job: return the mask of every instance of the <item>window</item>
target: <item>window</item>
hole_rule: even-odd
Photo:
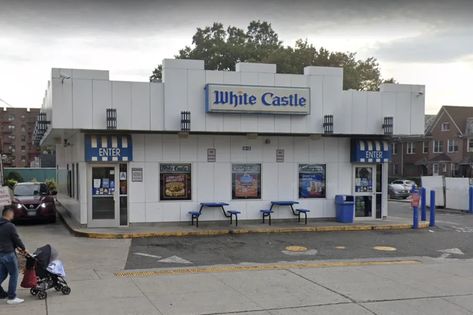
[[[326,172],[326,166],[322,164],[299,164],[299,198],[325,198],[326,186],[325,182],[326,178],[325,174]]]
[[[21,148],[22,151],[25,151],[26,150],[26,146],[22,145]]]
[[[468,146],[467,148],[468,152],[473,152],[473,138],[469,138],[471,139],[468,139]]]
[[[261,199],[261,164],[232,164],[232,199]]]
[[[26,141],[26,135],[22,135],[21,137],[21,141],[24,142]]]
[[[436,163],[432,165],[433,171],[433,175],[438,175],[439,173],[439,165]]]
[[[433,153],[439,153],[443,152],[443,141],[439,140],[433,140]]]
[[[407,145],[407,154],[415,154],[415,143],[413,142],[408,142]]]
[[[8,121],[14,121],[15,119],[15,115],[13,114],[9,114],[8,117]]]
[[[427,141],[423,141],[423,146],[422,151],[425,155],[426,154],[429,152],[429,142]]]
[[[9,125],[8,128],[10,131],[14,131],[15,129],[15,125]]]
[[[458,145],[456,143],[455,139],[449,139],[448,142],[448,152],[457,152],[458,150]]]
[[[397,143],[393,143],[392,146],[392,154],[395,155],[397,154]]]
[[[160,200],[191,200],[191,192],[192,194],[191,185],[191,164],[168,164],[160,164]]]
[[[23,124],[21,127],[21,132],[26,132],[26,128]]]
[[[445,173],[447,172],[447,163],[443,163],[442,166],[442,172]]]
[[[450,126],[449,122],[443,122],[441,126],[441,131],[448,131],[450,130]]]
[[[25,115],[23,113],[21,116],[21,119],[25,119]]]

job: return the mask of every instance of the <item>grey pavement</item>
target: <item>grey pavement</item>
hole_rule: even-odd
[[[0,314],[10,315],[23,314],[197,314],[432,314],[473,314],[473,264],[466,241],[460,245],[455,237],[471,238],[470,232],[459,232],[462,228],[473,226],[471,217],[453,215],[437,218],[445,222],[432,232],[405,232],[406,238],[400,241],[395,252],[383,252],[379,255],[359,258],[364,251],[372,251],[371,244],[383,244],[391,235],[374,232],[338,233],[331,235],[333,247],[345,240],[344,235],[371,249],[348,247],[340,251],[351,254],[341,258],[329,251],[322,257],[297,257],[298,262],[336,262],[377,261],[386,259],[415,260],[402,265],[396,264],[310,268],[294,268],[290,265],[286,268],[278,255],[256,265],[279,263],[283,266],[276,270],[195,272],[191,271],[179,274],[153,275],[133,275],[134,270],[125,270],[128,256],[134,249],[129,240],[104,240],[72,237],[61,224],[51,225],[19,226],[19,231],[30,249],[49,243],[58,248],[61,258],[64,262],[72,292],[68,297],[50,290],[47,301],[40,301],[30,295],[26,289],[19,289],[19,295],[27,300],[24,304],[16,306],[0,305]],[[439,253],[428,255],[415,255],[403,251],[401,242],[408,242],[413,248],[422,246],[432,238],[432,243],[441,240],[437,234],[447,239],[454,237],[449,244],[465,251],[464,255]],[[176,265],[156,265],[151,269],[139,269],[137,272],[163,270]],[[131,272],[129,277],[118,277],[113,274],[118,271]],[[305,237],[316,238],[325,233],[303,233]],[[185,256],[183,249],[173,250],[172,245],[167,251]],[[227,263],[237,267],[244,264],[227,258]],[[247,251],[258,257],[257,248],[248,246]],[[220,245],[216,238],[207,237],[207,241],[214,239],[216,250]],[[398,211],[400,216],[410,210],[401,207]],[[231,249],[227,252],[219,250],[220,255],[229,255]],[[142,256],[141,260],[146,261],[153,258]],[[389,203],[394,208],[398,204]]]

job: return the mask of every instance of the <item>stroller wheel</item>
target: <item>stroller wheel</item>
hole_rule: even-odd
[[[43,300],[47,298],[47,292],[45,291],[39,291],[37,294],[38,299]]]
[[[67,286],[63,286],[65,287],[62,287],[61,292],[65,295],[69,295],[71,292],[71,288]]]
[[[36,296],[38,294],[39,290],[36,288],[34,287],[30,289],[30,291],[31,295]]]
[[[58,284],[54,286],[54,289],[58,292],[62,290],[63,286],[60,284]]]

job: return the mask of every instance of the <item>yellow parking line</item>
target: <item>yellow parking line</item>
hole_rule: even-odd
[[[295,269],[325,268],[332,267],[345,267],[366,266],[389,265],[397,265],[420,264],[421,262],[417,260],[376,260],[372,261],[350,261],[328,262],[302,263],[274,264],[251,265],[247,266],[223,266],[201,267],[180,268],[149,271],[125,271],[113,273],[117,277],[146,277],[168,275],[174,275],[200,273],[218,273],[227,272],[250,271],[276,270]]]

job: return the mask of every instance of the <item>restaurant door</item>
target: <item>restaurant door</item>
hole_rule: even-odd
[[[89,169],[88,184],[89,188],[88,213],[88,227],[108,227],[125,226],[128,224],[127,203],[127,164],[113,164],[101,165],[91,165]]]
[[[381,170],[375,165],[353,165],[353,184],[354,182],[353,192],[355,199],[355,219],[373,219],[377,217],[377,213],[381,211],[381,200],[382,196],[381,181]]]

